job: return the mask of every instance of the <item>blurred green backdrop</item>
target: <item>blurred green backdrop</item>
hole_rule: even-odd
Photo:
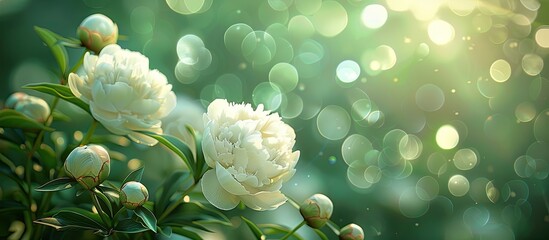
[[[185,98],[187,103],[203,107],[216,98],[261,104],[278,113],[297,131],[297,148],[302,152],[296,176],[284,186],[285,193],[300,202],[316,192],[325,193],[335,203],[333,221],[341,226],[354,222],[362,226],[368,239],[545,239],[549,234],[549,182],[549,82],[544,64],[549,52],[549,3],[535,0],[377,0],[346,0],[332,1],[310,0],[221,1],[217,0],[136,0],[114,1],[100,0],[62,1],[0,0],[0,58],[1,100],[28,83],[48,81],[55,82],[55,60],[34,32],[33,26],[45,27],[64,36],[75,36],[76,28],[84,18],[93,13],[105,14],[118,24],[122,47],[141,52],[150,59],[150,67],[158,69],[166,75],[180,98]],[[143,165],[147,168],[144,182],[151,189],[179,163],[158,147],[148,149],[135,147],[116,149],[128,155],[113,174],[121,178],[131,169]],[[298,211],[286,205],[273,212],[231,211],[232,216],[245,215],[259,223],[276,222],[292,227],[301,221]],[[83,119],[65,127],[68,133],[84,129],[90,120],[74,110],[72,115]],[[68,51],[72,62],[81,55],[81,50]],[[307,238],[315,237],[307,227],[298,232]],[[224,229],[227,239],[235,238],[237,233]],[[239,219],[234,217],[235,225],[246,232]],[[185,51],[185,46],[193,46],[195,51]],[[189,119],[201,116],[189,113]],[[212,238],[223,239],[215,233]]]

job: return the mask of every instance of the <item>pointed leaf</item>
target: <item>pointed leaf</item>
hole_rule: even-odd
[[[144,169],[145,168],[140,168],[136,170],[131,172],[124,180],[122,183],[122,186],[126,183],[130,181],[133,181],[140,182],[143,175]]]
[[[137,208],[134,211],[138,217],[142,220],[145,226],[146,226],[151,230],[156,233],[157,231],[157,220],[153,213],[151,211],[144,207],[141,206]]]
[[[34,90],[54,96],[61,98],[79,107],[87,112],[91,114],[89,107],[89,105],[75,96],[74,96],[68,86],[58,84],[48,83],[40,83],[36,84],[27,84],[22,88]]]
[[[202,222],[207,223],[212,221],[210,220],[217,220],[217,223],[222,224],[228,226],[232,225],[229,219],[221,212],[216,209],[207,207],[201,203],[197,202],[187,202],[189,203],[184,203],[178,206],[169,216],[164,219],[162,223],[170,224],[174,223],[183,222],[191,222],[200,223]]]
[[[35,26],[34,28],[36,32],[48,48],[49,47],[57,62],[62,74],[65,74],[66,70],[68,66],[68,55],[66,50],[62,43],[59,39],[61,38],[60,36],[47,29]]]
[[[54,129],[47,127],[33,119],[30,118],[25,115],[24,114],[12,109],[4,109],[0,111],[0,128],[16,128],[25,129],[38,130],[53,131]]]
[[[104,208],[105,206],[108,210],[107,214],[111,217],[114,215],[113,210],[113,208],[111,202],[107,196],[102,192],[96,189],[95,191],[95,195],[97,196],[100,201],[99,202],[104,210],[103,206]]]
[[[199,235],[196,233],[192,231],[182,228],[173,228],[172,231],[177,234],[191,239],[194,240],[202,240],[203,238]]]
[[[171,238],[171,236],[173,232],[172,233],[172,228],[169,226],[165,226],[167,227],[160,227],[158,228],[159,232],[159,233],[168,238]]]
[[[242,220],[246,223],[256,238],[257,240],[261,240],[266,238],[266,237],[256,224],[252,222],[246,218],[242,216],[241,215]]]
[[[39,219],[34,222],[36,223],[46,225],[54,228],[58,230],[77,229],[86,229],[103,231],[103,232],[107,229],[99,223],[92,219],[82,214],[72,211],[62,210],[51,217]]]
[[[62,177],[64,178],[58,178],[50,181],[40,186],[35,189],[37,191],[46,191],[44,192],[51,191],[58,191],[65,190],[71,188],[77,183],[74,179],[66,177]]]
[[[149,132],[141,132],[155,139],[172,151],[182,159],[187,166],[191,172],[191,175],[195,176],[194,175],[196,171],[196,167],[193,160],[193,156],[192,152],[186,144],[179,139],[173,136],[169,135],[165,135],[157,134]]]
[[[114,227],[114,231],[118,232],[127,233],[137,233],[142,232],[150,230],[149,229],[141,223],[133,220],[131,219],[126,219],[119,221],[117,225]]]

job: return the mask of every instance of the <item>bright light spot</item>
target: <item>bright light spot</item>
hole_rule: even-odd
[[[457,131],[453,126],[449,125],[443,125],[443,126],[439,128],[436,134],[436,141],[438,146],[443,149],[452,149],[457,146],[457,145],[459,141],[459,135]]]
[[[457,197],[465,196],[464,195],[468,192],[470,187],[469,182],[467,178],[461,175],[454,175],[449,179],[448,184],[448,188],[451,194]]]
[[[336,74],[339,80],[345,83],[350,83],[355,81],[360,75],[360,67],[355,61],[349,60],[345,60],[339,64],[336,70]]]
[[[545,48],[549,48],[549,25],[546,25],[541,28],[538,29],[535,34],[535,38],[536,42],[540,47]]]
[[[460,0],[458,1],[454,0],[448,1],[448,6],[453,13],[459,16],[466,16],[470,14],[476,7],[477,1],[475,0]]]
[[[444,45],[448,43],[454,39],[455,35],[455,31],[453,26],[449,23],[445,21],[441,20],[434,20],[429,24],[428,29],[428,33],[429,37],[435,44],[440,45]]]
[[[499,60],[494,61],[490,68],[490,74],[493,80],[497,82],[504,82],[508,80],[511,74],[511,67],[509,63],[505,60],[501,59],[497,59]]]
[[[382,5],[376,4],[372,4],[367,6],[366,6],[362,12],[361,16],[362,22],[365,26],[372,29],[376,29],[382,27],[385,23],[388,17],[388,14],[386,9]]]

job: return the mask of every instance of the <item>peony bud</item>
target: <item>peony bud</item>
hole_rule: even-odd
[[[300,207],[300,212],[306,222],[310,227],[315,228],[319,228],[323,227],[330,218],[332,214],[333,210],[333,205],[330,199],[326,196],[322,194],[315,194],[308,199],[304,201],[304,202]]]
[[[353,223],[347,225],[340,230],[339,239],[342,240],[363,240],[364,238],[364,234],[363,230],[360,226]]]
[[[28,97],[29,96],[25,93],[21,92],[15,92],[8,97],[5,103],[5,107],[7,108],[14,109],[17,103],[22,101]]]
[[[133,181],[129,181],[122,186],[120,193],[120,201],[126,208],[131,209],[135,209],[144,204],[148,200],[149,194],[147,189],[144,185],[139,182]]]
[[[31,96],[21,92],[16,92],[9,96],[5,103],[6,107],[11,108],[37,121],[42,123],[46,121],[49,116],[51,111],[48,104],[42,99],[37,97]]]
[[[116,43],[118,38],[118,28],[116,24],[112,20],[106,16],[102,14],[93,14],[84,19],[80,25],[77,30],[77,34],[82,43],[82,45],[96,53],[98,53],[107,45]]]
[[[90,144],[88,145],[75,148],[69,155],[64,164],[65,171],[67,175],[75,179],[83,186],[87,189],[91,189],[97,186],[105,180],[109,176],[110,170],[110,158],[107,151],[102,146]]]

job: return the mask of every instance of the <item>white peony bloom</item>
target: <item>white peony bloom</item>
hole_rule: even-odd
[[[94,118],[101,122],[103,126],[114,134],[126,135],[135,142],[153,146],[158,141],[135,131],[148,131],[160,134],[162,132],[160,119],[168,115],[176,105],[176,97],[172,90],[172,85],[168,83],[166,77],[157,70],[150,70],[148,58],[139,53],[124,49],[115,44],[105,46],[98,56],[86,53],[83,64],[85,75],[80,75],[72,73],[69,76],[69,87],[74,95],[90,105],[90,109]]]
[[[212,168],[205,173],[202,180],[202,190],[207,200],[219,209],[228,210],[233,209],[241,201],[247,206],[255,210],[272,210],[283,204],[287,200],[280,190],[282,184],[290,179],[295,173],[295,166],[299,157],[299,151],[292,151],[295,141],[295,134],[293,129],[282,121],[278,114],[271,114],[267,111],[263,111],[262,104],[255,110],[248,104],[230,104],[225,100],[216,99],[210,104],[204,117],[205,126],[202,143],[206,163]]]

